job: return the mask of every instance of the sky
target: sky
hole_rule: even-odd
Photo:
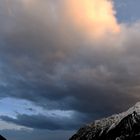
[[[36,140],[66,140],[75,133],[77,129],[86,124],[107,116],[124,111],[140,100],[140,46],[140,7],[139,9],[140,1],[138,0],[61,0],[0,0],[0,134],[11,140],[21,140],[25,139]]]

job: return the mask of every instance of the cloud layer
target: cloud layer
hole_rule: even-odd
[[[82,3],[71,0],[67,1],[69,6],[67,9],[63,0],[56,0],[27,1],[20,1],[14,0],[7,3],[3,0],[1,0],[3,7],[0,11],[4,16],[0,16],[1,25],[0,28],[0,84],[0,97],[3,98],[8,97],[20,99],[24,99],[30,101],[35,105],[39,106],[46,110],[55,110],[72,111],[76,113],[70,115],[70,118],[62,118],[58,121],[58,115],[53,118],[40,114],[36,115],[18,114],[16,119],[8,116],[1,116],[2,120],[37,129],[50,129],[52,130],[67,129],[71,130],[77,128],[81,124],[125,109],[134,103],[139,100],[140,68],[140,59],[139,57],[140,49],[139,45],[140,41],[140,23],[130,25],[122,24],[118,24],[114,14],[112,2],[104,0],[98,1],[104,7],[107,12],[104,16],[107,17],[102,21],[99,13],[103,14],[100,8],[96,11],[98,16],[97,23],[98,27],[94,25],[94,20],[92,20],[92,13],[94,9],[90,4],[90,0],[86,1],[82,0]],[[94,35],[99,34],[104,34],[102,37],[97,39]],[[74,13],[70,10],[71,6],[74,7]],[[109,29],[112,33],[108,33],[108,29]],[[82,12],[78,10],[82,8]],[[87,17],[91,13],[91,17]],[[93,34],[93,38],[91,38],[92,32]]]

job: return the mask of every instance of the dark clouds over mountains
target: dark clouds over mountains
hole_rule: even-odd
[[[0,9],[0,66],[0,97],[3,98],[8,97],[20,99],[24,99],[30,101],[35,105],[43,107],[46,110],[55,110],[72,111],[71,116],[59,118],[58,116],[50,117],[40,114],[36,115],[18,114],[16,119],[9,116],[1,116],[2,120],[24,126],[37,129],[62,130],[73,130],[86,122],[109,115],[115,112],[120,112],[139,100],[140,85],[140,49],[139,45],[140,41],[140,22],[131,25],[121,24],[121,31],[118,35],[110,36],[108,35],[99,40],[94,39],[90,40],[84,36],[83,32],[78,30],[71,25],[69,21],[65,22],[65,16],[61,12],[58,6],[60,2],[50,1],[33,2],[33,7],[24,6],[15,0],[6,4],[4,0],[0,1],[3,6]]]

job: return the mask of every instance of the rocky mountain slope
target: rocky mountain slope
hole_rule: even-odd
[[[69,140],[140,140],[140,103],[137,103],[136,105],[131,108],[127,111],[116,115],[113,115],[110,117],[99,120],[97,120],[93,123],[87,125],[79,130],[76,134],[72,136]]]
[[[0,135],[0,140],[7,140],[2,136]]]

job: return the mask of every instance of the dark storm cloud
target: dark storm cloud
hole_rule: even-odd
[[[71,118],[72,117],[64,117],[60,116],[62,117],[54,116],[44,116],[40,114],[38,115],[19,115],[21,114],[17,115],[17,119],[12,118],[7,116],[1,116],[0,118],[4,121],[17,124],[18,125],[25,126],[30,128],[39,129],[58,130],[69,130],[78,129],[80,125],[84,124],[84,118],[81,118],[83,117],[79,115]]]
[[[55,12],[58,7],[56,6],[54,11],[54,17],[52,17],[46,12],[50,11],[42,7],[47,2],[43,1],[42,2],[41,8],[38,6],[30,7],[29,9],[21,6],[21,4],[15,1],[14,7],[12,6],[14,10],[11,9],[11,13],[1,12],[7,15],[0,16],[0,20],[1,24],[0,29],[1,30],[0,37],[0,78],[1,76],[0,85],[0,98],[11,97],[29,100],[45,109],[56,110],[72,110],[85,115],[88,119],[82,121],[85,122],[117,112],[121,111],[130,105],[139,100],[140,68],[139,66],[140,62],[140,58],[139,54],[140,50],[139,43],[139,23],[131,26],[122,25],[122,31],[119,36],[112,37],[108,36],[99,41],[93,39],[92,41],[84,38],[83,34],[78,32],[69,22],[63,22],[64,17]],[[8,117],[2,117],[3,120],[34,128],[47,129],[73,129],[82,123],[78,120],[77,123],[70,123],[78,119],[75,117],[70,118],[72,119],[61,120],[57,123],[55,118],[51,119],[46,116],[36,116],[18,115],[16,120]]]

